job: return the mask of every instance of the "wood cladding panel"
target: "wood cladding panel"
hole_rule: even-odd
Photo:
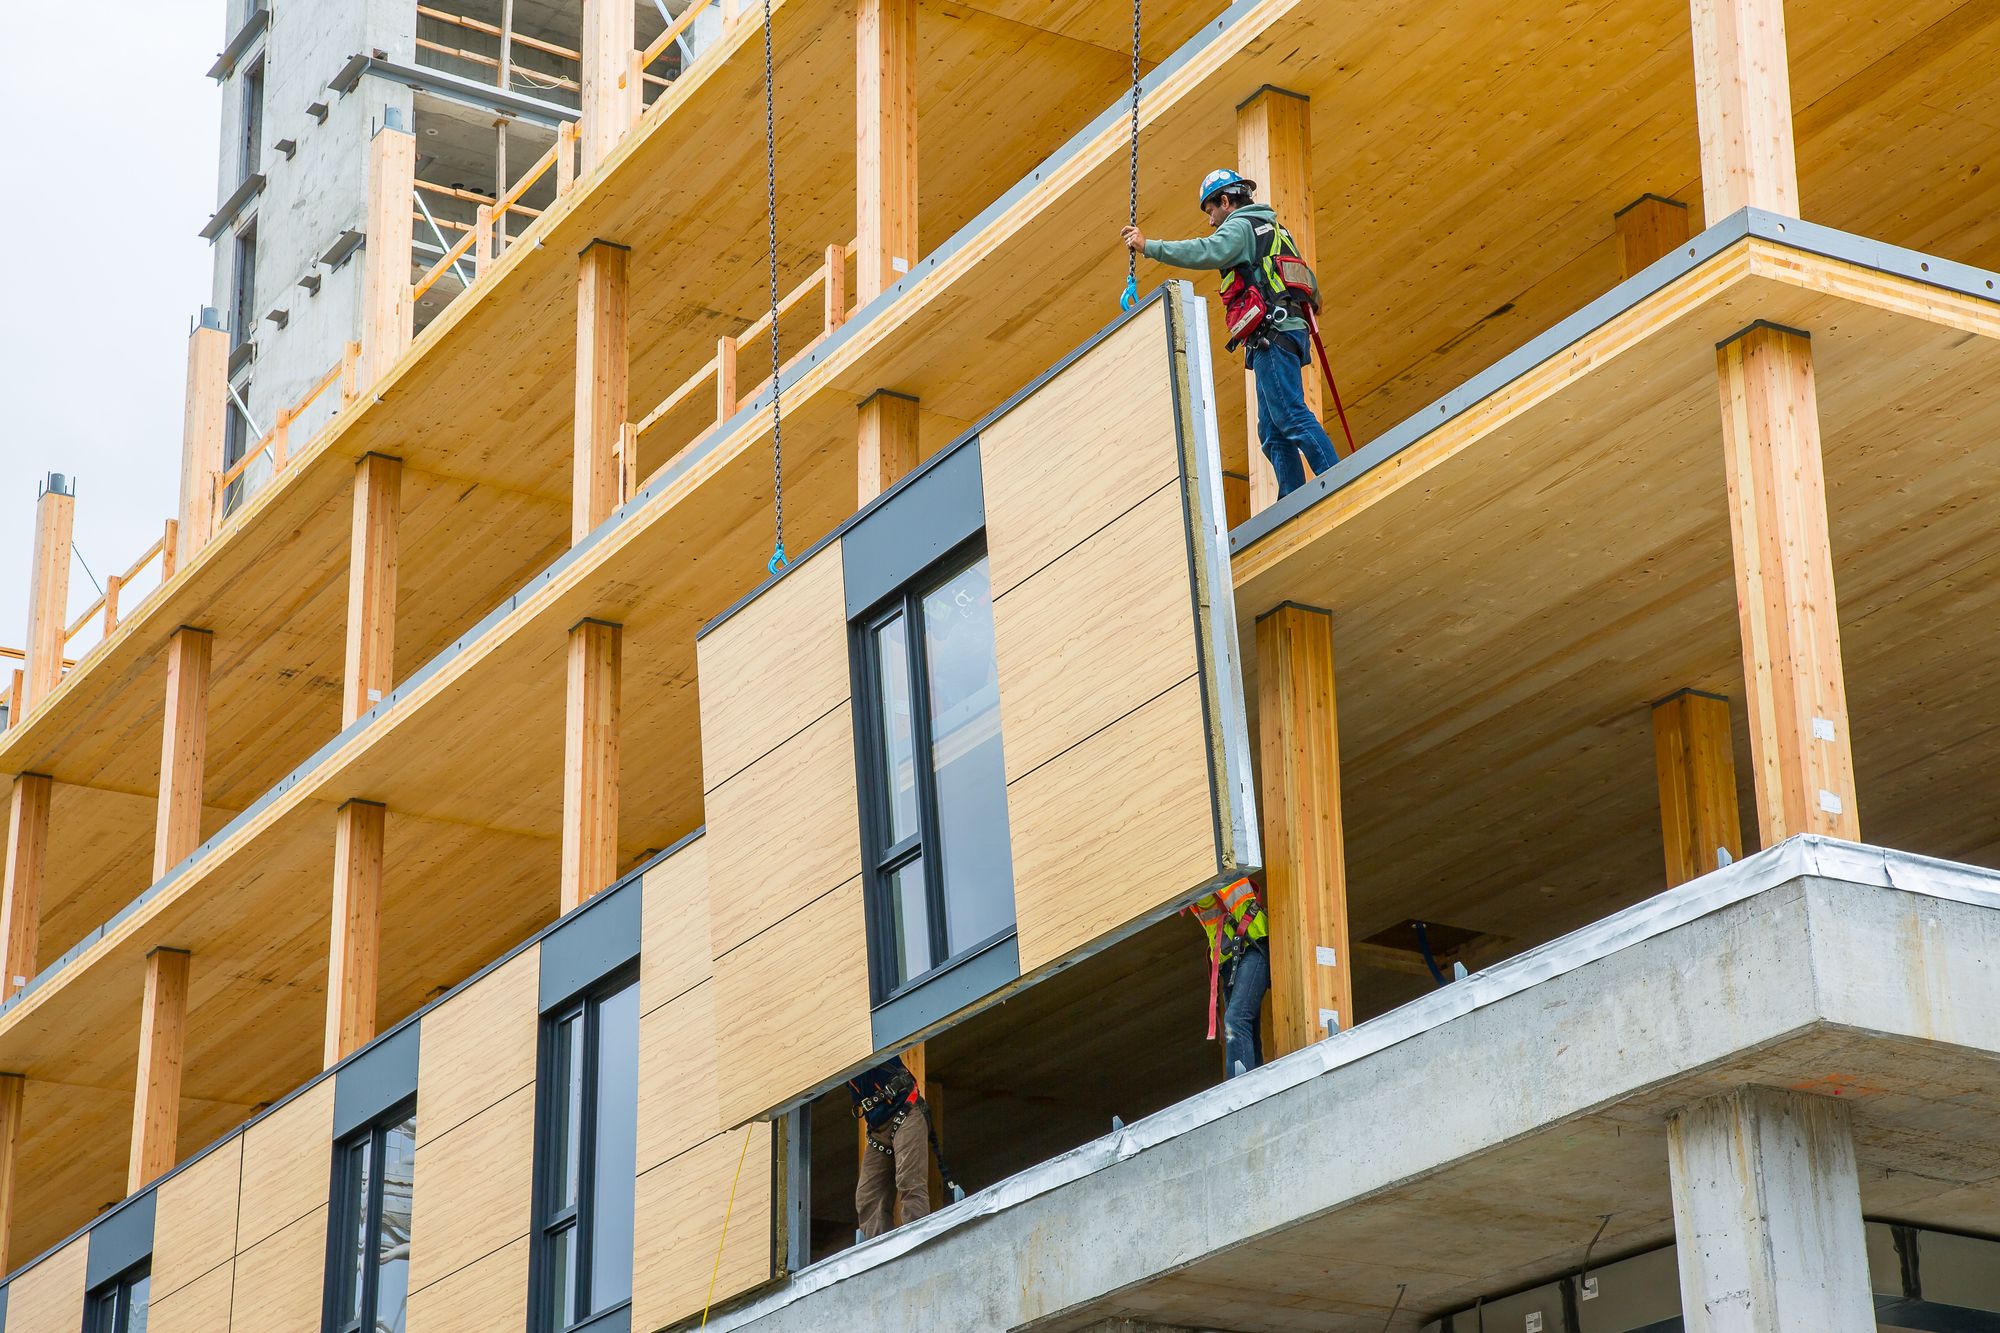
[[[322,1314],[327,1233],[327,1211],[323,1205],[237,1256],[231,1327],[239,1333],[261,1333],[278,1330],[309,1330],[319,1327]],[[330,1166],[320,1174],[330,1175]]]
[[[229,1261],[235,1253],[243,1159],[243,1138],[239,1134],[160,1184],[156,1192],[156,1215],[151,1277],[154,1300],[161,1300]]]
[[[1024,975],[1065,956],[1108,932],[1169,903],[1217,873],[1199,683],[1190,679],[1008,786],[1009,817],[1014,850],[1020,961]]]
[[[242,1185],[236,1243],[242,1253],[329,1201],[334,1080],[325,1078],[255,1124],[243,1136]]]
[[[1187,545],[1179,485],[1166,485],[995,602],[994,627],[1007,780],[1011,783],[1194,674],[1198,668],[1192,598],[1185,574]]]
[[[408,1304],[407,1333],[488,1333],[492,1330],[519,1328],[527,1305],[530,1241],[526,1236],[454,1273],[411,1293]]]
[[[729,1037],[717,1046],[718,1128],[729,1128],[784,1103],[806,1089],[865,1059],[873,1050],[861,880],[857,877],[808,905],[716,961],[716,1005]]]
[[[417,1140],[419,1148],[534,1082],[539,1027],[539,949],[527,949],[487,975],[424,1018],[419,1057]]]
[[[708,980],[641,1017],[639,1037],[637,1168],[642,1172],[683,1152],[713,1134],[719,1117],[715,1074],[718,1033],[714,983]]]
[[[1136,501],[1179,477],[1172,399],[1167,390],[1168,357],[1162,316],[1156,308],[1130,321],[982,432],[980,446],[993,590],[996,598],[1115,519]]]
[[[417,1149],[413,1193],[411,1285],[418,1289],[443,1279],[529,1233],[533,1168],[535,1091],[532,1086],[520,1089],[495,1106]]]
[[[165,1293],[158,1291],[159,1271],[155,1250],[154,1293],[149,1302],[147,1333],[219,1333],[232,1327],[232,1308],[235,1268],[233,1261],[226,1261],[194,1280]]]
[[[728,892],[710,895],[712,948],[723,955],[861,872],[851,709],[843,702],[708,794],[708,839],[712,841],[710,869],[714,884],[728,886]]]
[[[12,1279],[7,1288],[8,1299],[5,1328],[11,1333],[76,1333],[81,1326],[87,1262],[88,1237],[80,1237]]]
[[[837,542],[810,557],[697,645],[699,678],[710,686],[701,694],[702,786],[709,792],[823,715],[850,692],[843,566]],[[774,642],[784,642],[787,651],[772,652]]]
[[[713,970],[708,897],[709,839],[703,835],[646,873],[641,884],[642,903],[641,1012],[650,1012],[707,979]]]
[[[771,1130],[767,1124],[755,1124],[710,1138],[684,1154],[641,1175],[637,1181],[633,1328],[654,1329],[702,1310],[712,1275],[718,1302],[771,1278]],[[717,1269],[717,1244],[726,1214],[729,1222]]]

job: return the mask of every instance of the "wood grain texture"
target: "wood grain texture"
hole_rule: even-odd
[[[1217,873],[1199,683],[1191,678],[1008,786],[1008,812],[1015,862],[1015,895],[1021,969],[1027,975],[1178,899]]]
[[[416,1150],[413,1233],[411,1280],[413,1288],[429,1286],[529,1233],[533,1173],[535,1090],[529,1086]]]
[[[1168,366],[1162,321],[1151,311],[1123,326],[981,433],[980,450],[993,590],[996,599],[1179,475],[1171,400],[1164,390]],[[1107,450],[1097,445],[1104,439],[1117,439],[1119,447]]]
[[[153,862],[153,882],[157,882],[190,855],[200,843],[209,714],[209,683],[214,637],[205,631],[184,627],[174,633],[167,649],[166,698],[162,727],[159,799]]]
[[[24,1106],[25,1079],[19,1075],[0,1075],[0,1274],[9,1271],[14,1207],[19,1165],[18,1156]]]
[[[1795,217],[1799,208],[1784,0],[1692,0],[1695,81],[1706,217],[1718,220],[1747,205]]]
[[[712,973],[708,864],[710,840],[705,834],[647,871],[642,881],[641,1009],[647,1014],[707,979]]]
[[[236,1259],[231,1328],[235,1330],[310,1330],[320,1326],[325,1288],[324,1277],[328,1222],[326,1204],[322,1205],[238,1254]],[[330,1169],[330,1158],[314,1157],[324,1179]]]
[[[1618,247],[1622,275],[1628,278],[1686,243],[1690,235],[1689,208],[1680,202],[1648,193],[1620,210],[1614,217],[1615,240]]]
[[[729,1129],[780,1105],[862,1061],[873,1050],[861,880],[856,877],[715,960],[717,1029],[731,1034],[717,1052],[718,1129]]]
[[[703,788],[709,792],[828,712],[851,693],[843,569],[839,544],[834,542],[791,568],[784,578],[697,643],[700,680],[730,683],[725,690],[711,685],[700,696]],[[771,653],[768,645],[779,637],[789,646],[786,654]]]
[[[191,331],[188,341],[179,498],[176,563],[189,562],[213,534],[214,515],[209,477],[224,468],[227,416],[230,409],[227,397],[228,334],[221,329],[199,325]]]
[[[212,1150],[162,1183],[158,1188],[151,1274],[153,1299],[156,1303],[229,1263],[236,1250],[243,1153],[240,1135]]]
[[[1295,239],[1307,263],[1318,272],[1317,208],[1315,203],[1310,100],[1297,92],[1266,86],[1241,105],[1237,112],[1237,171],[1259,185],[1257,200],[1270,205]],[[1259,512],[1278,498],[1276,475],[1260,451],[1254,383],[1247,373],[1244,400],[1245,451],[1249,464],[1249,512]],[[1323,378],[1317,369],[1309,365],[1302,370],[1302,384],[1308,405],[1317,416],[1323,414]]]
[[[232,1328],[235,1264],[233,1259],[226,1260],[192,1281],[165,1292],[160,1290],[157,1263],[154,1271],[152,1292],[148,1309],[147,1333],[221,1333]],[[245,1323],[243,1333],[248,1333],[251,1326]]]
[[[487,1333],[491,1330],[512,1329],[521,1324],[527,1300],[531,1242],[526,1236],[452,1274],[410,1293],[407,1333]]]
[[[530,949],[501,965],[424,1018],[419,1063],[417,1140],[419,1148],[534,1082],[539,1028],[539,950]]]
[[[243,1139],[242,1185],[236,1248],[241,1255],[271,1236],[326,1206],[330,1192],[334,1079],[317,1083],[249,1128]]]
[[[851,709],[842,704],[708,794],[710,873],[713,885],[727,886],[727,892],[712,895],[709,929],[715,954],[723,955],[861,872]]]
[[[37,500],[28,603],[27,637],[25,642],[23,716],[31,714],[62,679],[75,505],[74,496],[44,489]],[[10,718],[10,730],[18,724]]]
[[[857,300],[863,306],[896,282],[919,258],[918,128],[918,0],[860,0],[856,7],[856,102]]]
[[[710,1137],[699,1146],[639,1176],[636,1196],[633,1328],[653,1329],[702,1310],[713,1277],[718,1302],[771,1279],[771,1129],[762,1123]]]
[[[14,1276],[7,1286],[8,1297],[6,1326],[10,1333],[76,1333],[80,1326],[85,1289],[88,1242],[87,1235],[70,1242],[25,1271]]]
[[[1717,868],[1717,849],[1725,850],[1733,861],[1743,855],[1736,772],[1728,700],[1683,690],[1658,704],[1651,710],[1667,882],[1669,889]]]
[[[622,500],[619,449],[622,430],[630,419],[627,248],[598,240],[584,250],[578,261],[575,376],[574,458],[571,540],[577,542],[603,522]]]
[[[1187,580],[1187,542],[1179,485],[1168,484],[996,601],[993,610],[1006,776],[1009,784],[1196,673],[1197,667],[1193,603]],[[1035,837],[1033,830],[1016,828],[1019,836]],[[1005,533],[995,528],[991,539],[1004,541]]]
[[[4,877],[0,879],[0,1000],[10,996],[37,971],[44,876],[47,856],[53,784],[47,776],[26,773],[12,780],[8,797]]]
[[[866,505],[916,467],[919,456],[919,402],[914,398],[887,390],[879,390],[864,400],[857,412],[857,509]]]
[[[355,464],[347,596],[347,617],[343,679],[343,725],[349,724],[382,700],[394,686],[399,536],[402,508],[402,460],[370,452]]]
[[[1347,902],[1347,888],[1331,614],[1287,604],[1256,621],[1263,839],[1272,978],[1269,1054],[1285,1055],[1325,1037],[1327,1016],[1343,1029],[1355,1022]]]
[[[363,350],[357,378],[364,391],[377,383],[409,347],[412,339],[411,256],[413,221],[410,204],[415,182],[416,140],[411,133],[385,128],[377,130],[369,142],[367,162],[368,216],[366,231],[369,243],[362,252],[361,341]]]
[[[1860,831],[1811,343],[1803,334],[1759,325],[1723,345],[1717,354],[1740,626],[1761,841],[1767,847],[1799,832],[1859,841]]]
[[[177,1159],[191,955],[181,950],[159,949],[148,955],[144,985],[131,1132],[127,1192],[134,1193],[173,1167]]]
[[[618,876],[623,628],[618,625],[588,619],[571,630],[567,666],[567,707],[564,735],[561,906],[565,913],[610,885]]]
[[[707,980],[640,1018],[637,1165],[641,1174],[691,1148],[714,1134],[719,1115],[716,1087],[717,1044],[724,1039],[716,1022],[716,983]]]
[[[370,802],[349,801],[336,812],[334,862],[323,1062],[328,1069],[372,1040],[377,1030],[376,1018],[380,964],[381,901],[386,824],[386,808]]]
[[[581,117],[579,131],[583,172],[592,172],[618,144],[632,121],[632,98],[621,85],[627,75],[637,39],[633,9],[619,0],[582,0],[580,97]]]

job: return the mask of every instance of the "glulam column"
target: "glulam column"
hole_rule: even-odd
[[[53,782],[46,774],[23,774],[13,779],[8,796],[4,880],[0,885],[0,1002],[14,995],[37,970],[42,888],[46,860]]]
[[[415,137],[402,126],[397,108],[385,110],[385,124],[374,133],[367,150],[367,243],[362,256],[362,284],[360,385],[364,390],[374,385],[409,347],[414,334],[411,278],[416,149]]]
[[[1258,185],[1258,199],[1270,205],[1293,236],[1305,260],[1317,271],[1316,208],[1313,189],[1310,102],[1304,95],[1267,85],[1239,106],[1237,115],[1238,171]],[[1261,454],[1254,376],[1245,370],[1245,419],[1248,445],[1251,511],[1260,512],[1278,499],[1276,476]],[[1302,384],[1308,406],[1323,419],[1325,407],[1321,372],[1313,365],[1304,367]]]
[[[619,801],[619,744],[622,659],[622,626],[589,618],[571,629],[568,658],[561,854],[561,907],[566,913],[616,880]]]
[[[133,1110],[127,1193],[134,1193],[175,1166],[186,1029],[191,954],[178,949],[158,948],[147,956]]]
[[[1723,697],[1684,689],[1653,705],[1652,722],[1667,883],[1670,889],[1717,868],[1722,851],[1733,861],[1743,854],[1729,705]]]
[[[1692,43],[1705,215],[1711,225],[1748,206],[1797,217],[1799,209],[1784,0],[1691,0]]]
[[[1614,214],[1614,230],[1620,258],[1621,276],[1629,278],[1686,243],[1690,235],[1689,209],[1685,203],[1648,193]]]
[[[863,401],[857,414],[857,509],[865,506],[915,468],[918,457],[919,402],[916,398],[880,389]]]
[[[864,305],[896,282],[918,259],[917,0],[858,0],[856,11],[857,167],[857,302]]]
[[[62,474],[50,473],[40,487],[37,499],[28,607],[22,717],[10,717],[9,728],[19,726],[60,683],[63,673],[75,501],[73,483]]]
[[[627,247],[599,239],[584,248],[579,260],[575,386],[572,542],[578,542],[611,515],[621,501],[621,441],[629,415],[629,377]]]
[[[371,452],[356,462],[353,492],[343,690],[343,725],[351,723],[382,700],[393,685],[402,460]]]
[[[209,679],[212,654],[212,635],[207,631],[183,626],[170,637],[167,650],[165,704],[163,713],[160,776],[152,879],[156,883],[195,851],[200,842],[208,716]]]
[[[188,341],[185,398],[176,563],[185,563],[195,555],[213,535],[215,519],[212,478],[224,469],[227,414],[229,410],[227,382],[228,338],[217,310],[205,307]]]

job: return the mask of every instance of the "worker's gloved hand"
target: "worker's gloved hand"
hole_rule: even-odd
[[[1146,238],[1137,226],[1127,226],[1121,230],[1121,239],[1127,248],[1136,253],[1143,253]]]

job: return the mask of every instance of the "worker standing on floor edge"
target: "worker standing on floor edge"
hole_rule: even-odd
[[[1299,249],[1270,206],[1253,202],[1256,185],[1230,170],[1218,169],[1203,179],[1199,202],[1214,231],[1206,238],[1164,241],[1147,239],[1136,225],[1121,230],[1127,248],[1175,268],[1220,270],[1225,280],[1224,298],[1232,351],[1240,340],[1255,381],[1260,445],[1275,472],[1280,499],[1305,484],[1305,466],[1318,476],[1338,460],[1330,435],[1305,402],[1301,375],[1311,360],[1306,341],[1308,325],[1299,306],[1304,294],[1281,276],[1278,259],[1298,260]],[[1309,274],[1300,261],[1292,271]]]
[[[903,1224],[914,1222],[930,1213],[929,1182],[930,1111],[919,1092],[916,1079],[899,1056],[895,1056],[847,1081],[856,1117],[867,1121],[867,1150],[863,1153],[856,1190],[857,1225],[865,1238],[874,1238],[890,1229],[893,1204],[900,1203]]]
[[[1219,996],[1221,1004],[1226,1078],[1259,1067],[1263,1062],[1260,1028],[1261,1008],[1270,986],[1268,923],[1259,892],[1251,880],[1245,878],[1196,900],[1184,910],[1194,915],[1207,937],[1210,964],[1208,1040],[1215,1039]]]

